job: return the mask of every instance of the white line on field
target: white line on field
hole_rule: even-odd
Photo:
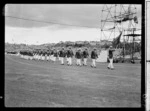
[[[57,67],[44,67],[37,65],[26,63],[21,62],[16,60],[11,59],[13,58],[6,57],[9,59],[15,62],[22,64],[30,65],[31,66],[43,68],[48,69],[52,68],[50,69],[58,69]],[[108,75],[100,73],[100,74],[97,75],[101,75],[111,77],[124,78],[122,79],[126,78],[131,79],[139,80],[139,78],[136,78],[124,77],[112,75]],[[72,71],[76,72],[85,73],[89,73],[87,72],[79,71],[75,70],[77,71],[71,70],[69,68],[69,70],[67,69],[68,72],[70,70],[72,73]],[[63,68],[58,68],[62,70],[64,70],[64,68]],[[92,72],[92,73],[97,74],[97,73]],[[94,68],[94,70],[95,70],[95,69]]]

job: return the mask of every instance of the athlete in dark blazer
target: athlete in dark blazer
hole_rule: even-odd
[[[87,48],[85,48],[85,50],[83,52],[83,61],[84,59],[83,65],[85,65],[86,67],[87,63],[87,59],[89,55]]]
[[[64,65],[64,59],[66,55],[64,48],[63,48],[59,51],[59,55],[60,59],[62,65]]]
[[[76,65],[82,66],[81,65],[82,53],[80,48],[79,50],[78,48],[78,50],[75,55],[76,61]]]
[[[109,63],[107,68],[113,70],[114,69],[113,62],[113,51],[115,51],[112,47],[111,45],[108,51],[108,55]]]
[[[96,60],[98,57],[97,51],[95,47],[94,49],[91,53],[91,57],[92,61],[91,67],[95,67],[96,69]]]
[[[68,65],[72,65],[72,58],[74,55],[73,50],[72,52],[71,46],[67,51],[66,56],[67,54],[67,57]]]

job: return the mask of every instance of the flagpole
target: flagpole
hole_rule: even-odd
[[[124,59],[125,55],[125,36],[123,36],[124,43],[123,54],[123,63],[124,61],[125,57]],[[124,32],[125,34],[125,29]]]
[[[133,45],[132,52],[132,59],[134,64],[134,58],[133,57],[134,51],[134,47],[135,43],[134,45],[134,39],[135,39],[133,35],[133,41],[132,47]],[[134,28],[133,30],[133,34],[134,34]]]

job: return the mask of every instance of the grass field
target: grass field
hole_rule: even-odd
[[[78,67],[74,65],[73,66],[61,65],[60,66],[59,61],[54,64],[52,62],[36,61],[25,60],[18,57],[17,56],[5,55],[5,106],[8,107],[140,107],[141,105],[141,64],[136,64],[118,63],[114,64],[115,70],[107,70],[107,63],[97,63],[97,68],[91,68],[89,62],[87,66]]]

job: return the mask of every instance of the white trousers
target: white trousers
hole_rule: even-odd
[[[25,59],[25,55],[22,55],[22,58]]]
[[[42,56],[42,60],[45,60],[45,56]]]
[[[33,60],[33,56],[29,56],[29,59],[32,60]]]
[[[30,60],[30,56],[27,56],[27,60]]]
[[[33,55],[33,59],[36,59],[36,55]]]
[[[47,55],[43,56],[45,57],[45,60],[47,60]]]
[[[24,59],[28,59],[29,58],[26,54],[24,57]]]
[[[49,60],[49,56],[47,56],[46,58],[47,62]]]
[[[36,55],[36,59],[38,60],[39,59],[39,55]]]
[[[62,61],[61,60],[62,57],[58,57],[58,60]]]
[[[20,53],[17,53],[17,56],[20,56]]]
[[[87,65],[87,58],[84,58],[84,65]]]
[[[113,58],[108,60],[110,61],[109,62],[108,67],[110,68],[114,68],[113,63]]]
[[[37,55],[35,55],[34,54],[33,59],[37,59]]]
[[[42,60],[42,55],[40,55],[39,59]]]
[[[51,56],[49,54],[49,60],[51,60]]]
[[[37,59],[40,60],[40,55],[39,56],[38,54]]]
[[[22,58],[25,59],[25,55],[22,55]]]
[[[66,58],[67,64],[69,62],[69,58]]]
[[[96,59],[92,59],[92,66],[95,67],[96,67]]]
[[[63,57],[59,57],[62,65],[63,63],[64,65],[64,58]]]
[[[56,61],[56,57],[53,57],[53,61]]]
[[[23,55],[21,55],[21,58],[23,58]]]
[[[51,55],[50,58],[53,62],[53,57],[55,56]]]
[[[43,56],[41,56],[41,60],[43,60]]]
[[[72,65],[72,58],[70,56],[68,59],[68,65]]]
[[[81,59],[77,59],[77,60],[76,64],[81,66]]]
[[[22,57],[25,59],[27,59],[27,56],[25,55]]]

